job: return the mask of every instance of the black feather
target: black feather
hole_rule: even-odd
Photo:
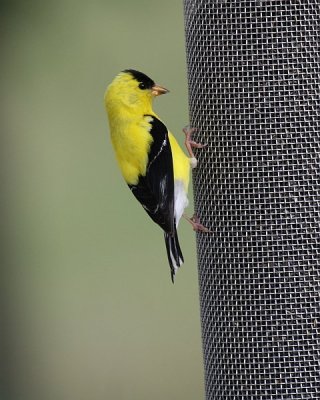
[[[130,73],[135,80],[137,80],[137,82],[141,83],[145,86],[142,87],[145,89],[151,89],[153,85],[154,87],[155,82],[153,80],[143,73],[132,69],[127,69],[122,72],[129,73]]]
[[[153,116],[149,116],[153,119],[150,122],[152,127],[150,131],[153,139],[148,156],[148,162],[145,176],[140,176],[137,185],[128,185],[135,196],[145,209],[151,218],[166,232],[172,235],[174,231],[174,180],[172,154],[167,129],[163,123]]]
[[[165,242],[166,246],[167,254],[171,272],[171,278],[173,284],[176,270],[176,268],[180,267],[184,261],[177,234],[176,227],[175,227],[173,236],[166,233],[164,233]]]
[[[163,123],[155,117],[150,115],[145,115],[145,117],[152,117],[150,133],[153,139],[148,156],[148,162],[145,176],[140,176],[137,185],[128,185],[135,196],[155,223],[157,223],[164,231],[164,236],[171,273],[171,278],[173,283],[176,270],[183,262],[183,257],[178,239],[174,215],[174,176],[172,154],[167,129]]]

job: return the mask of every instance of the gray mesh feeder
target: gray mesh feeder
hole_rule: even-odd
[[[206,398],[212,400],[288,400],[320,399],[320,144],[320,6],[318,1],[232,1],[184,0],[191,126],[198,128],[194,139],[209,145],[197,153],[199,164],[193,173],[195,208],[202,222],[213,231],[209,234],[198,233],[197,242],[203,346],[205,370]]]

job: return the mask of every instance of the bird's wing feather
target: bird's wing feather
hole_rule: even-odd
[[[128,185],[135,196],[145,209],[151,218],[166,232],[170,234],[174,234],[174,180],[173,165],[171,149],[166,126],[158,119],[154,116],[149,115],[151,127],[150,133],[153,139],[148,156],[148,162],[145,176],[140,176],[137,185]]]

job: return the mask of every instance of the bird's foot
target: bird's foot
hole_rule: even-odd
[[[195,168],[197,165],[197,160],[193,152],[193,148],[202,148],[206,146],[206,144],[202,144],[194,141],[192,139],[192,135],[196,130],[196,128],[191,128],[187,125],[183,130],[183,131],[185,135],[185,145],[190,156],[190,163],[192,168]]]
[[[206,233],[211,232],[209,229],[202,224],[200,223],[200,219],[198,218],[196,214],[195,214],[190,218],[184,214],[183,216],[192,226],[194,231],[198,232],[202,232]]]

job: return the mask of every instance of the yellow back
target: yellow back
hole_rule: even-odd
[[[174,177],[175,180],[179,180],[183,181],[186,192],[189,184],[190,170],[190,161],[189,159],[181,148],[174,136],[169,132],[169,139],[171,147],[173,159]]]

